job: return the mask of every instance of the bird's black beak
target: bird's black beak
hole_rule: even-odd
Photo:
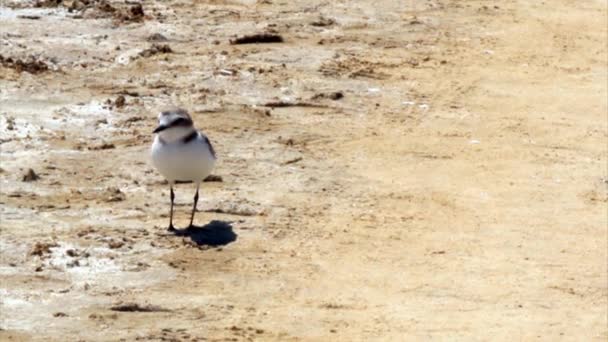
[[[170,127],[166,125],[160,125],[152,132],[154,133],[158,133]]]

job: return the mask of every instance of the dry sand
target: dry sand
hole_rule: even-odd
[[[223,340],[327,341],[478,340],[606,341],[608,337],[607,142],[607,9],[605,1],[306,1],[143,1],[143,8],[121,1],[54,4],[4,0],[0,8],[1,288],[0,339],[12,341]],[[215,172],[223,181],[204,183],[197,221],[203,228],[182,236],[167,234],[168,188],[149,162],[148,151],[158,110],[172,103],[187,108],[215,144],[220,159]],[[177,187],[177,225],[186,226],[193,193],[192,185]],[[229,41],[253,33],[279,34],[284,42],[239,45]]]

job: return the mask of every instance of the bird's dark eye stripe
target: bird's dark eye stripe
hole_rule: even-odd
[[[172,122],[170,126],[187,126],[192,124],[191,121],[188,120],[184,118],[180,117]]]

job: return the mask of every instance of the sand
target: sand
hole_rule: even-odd
[[[272,341],[536,340],[605,341],[608,337],[608,170],[608,102],[607,7],[605,1],[368,1],[143,1],[141,8],[127,1],[41,3],[5,0],[0,8],[0,187],[0,269],[1,275],[0,340],[88,341],[149,340]],[[196,221],[199,229],[168,234],[169,188],[150,164],[149,151],[158,110],[171,105],[186,107],[214,144],[219,158],[214,175],[222,177],[203,184]],[[186,183],[177,187],[176,225],[187,226],[194,188]]]

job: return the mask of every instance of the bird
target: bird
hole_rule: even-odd
[[[173,222],[173,211],[175,196],[173,187],[178,182],[194,182],[196,186],[196,192],[194,196],[194,202],[188,228],[192,228],[199,195],[200,183],[210,175],[217,159],[215,151],[208,137],[196,129],[190,114],[183,108],[171,108],[160,112],[158,116],[158,126],[152,131],[155,135],[151,150],[152,163],[157,170],[169,182],[171,207],[168,231],[176,231]]]

